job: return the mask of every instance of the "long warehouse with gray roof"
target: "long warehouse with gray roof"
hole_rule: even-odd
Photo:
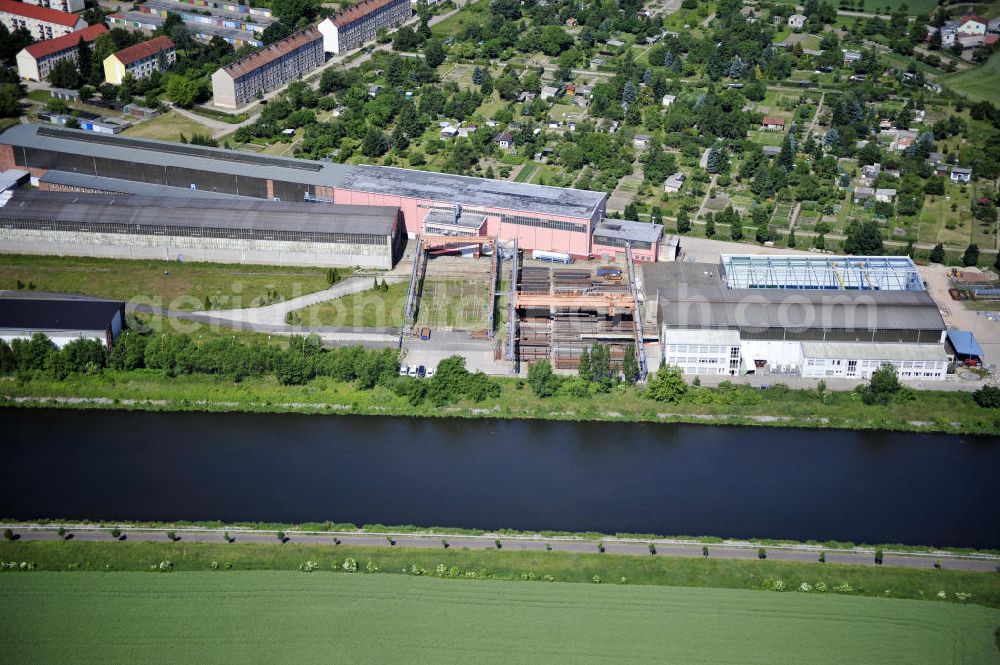
[[[316,266],[359,266],[383,269],[391,268],[406,243],[398,208],[389,206],[318,205],[247,199],[187,199],[175,197],[59,192],[16,191],[0,207],[0,251],[24,253],[93,256],[139,259],[155,259]]]
[[[0,170],[22,168],[30,171],[36,185],[49,171],[147,183],[185,192],[200,191],[285,202],[302,202],[399,207],[407,234],[411,237],[424,233],[425,221],[436,218],[432,211],[453,211],[485,217],[484,233],[506,241],[516,240],[519,248],[564,253],[580,259],[594,257],[593,230],[605,219],[606,193],[380,166],[360,166],[272,156],[146,139],[99,135],[71,129],[18,124],[0,134]],[[648,231],[656,227],[623,225],[624,240],[633,240],[638,260],[655,262],[658,244]],[[114,190],[114,186],[106,181],[89,189]],[[52,189],[67,188],[54,181]],[[639,249],[638,242],[650,246]]]

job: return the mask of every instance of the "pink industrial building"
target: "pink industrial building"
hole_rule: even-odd
[[[637,261],[656,261],[661,225],[605,219],[606,197],[605,193],[378,166],[352,165],[283,158],[153,140],[98,136],[76,130],[24,124],[12,127],[0,136],[0,171],[10,168],[26,168],[36,179],[49,171],[73,173],[75,178],[88,177],[137,181],[168,187],[274,200],[396,207],[401,209],[407,233],[412,237],[426,232],[460,235],[489,235],[507,241],[516,239],[519,249],[564,253],[578,259],[603,258],[614,260],[622,255],[630,242]]]

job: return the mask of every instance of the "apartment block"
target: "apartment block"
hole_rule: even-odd
[[[55,64],[64,59],[72,58],[75,62],[78,46],[80,39],[91,44],[99,35],[107,32],[107,28],[101,24],[96,24],[60,37],[32,44],[21,50],[15,57],[20,78],[32,81],[41,81],[45,79]]]
[[[19,29],[25,29],[38,41],[44,41],[53,39],[87,27],[87,23],[80,17],[70,13],[13,0],[0,0],[0,21],[12,32]]]
[[[85,0],[22,0],[26,3],[42,7],[70,13],[81,12],[86,8]]]
[[[398,26],[410,18],[412,13],[410,0],[363,0],[343,10],[321,22],[318,27],[323,36],[325,51],[335,54],[352,50],[360,47],[366,42],[375,40],[377,29]]]
[[[277,89],[313,70],[323,64],[325,57],[323,45],[323,36],[315,26],[295,33],[231,64],[216,71],[212,76],[212,82],[214,102],[219,107],[237,109],[251,103],[257,96]]]

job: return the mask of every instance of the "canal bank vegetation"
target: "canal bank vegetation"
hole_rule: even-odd
[[[455,355],[440,362],[434,377],[428,380],[399,375],[399,355],[393,349],[367,350],[359,346],[324,349],[317,337],[290,337],[287,349],[234,336],[198,339],[185,335],[124,332],[109,354],[98,343],[80,339],[58,350],[44,335],[0,344],[0,395],[10,404],[87,408],[328,413],[441,417],[468,417],[667,422],[1000,434],[1000,412],[991,401],[964,391],[917,391],[901,385],[890,368],[880,373],[871,384],[850,392],[832,392],[820,381],[815,389],[794,390],[780,383],[761,389],[724,382],[715,388],[686,383],[675,367],[660,368],[644,387],[633,383],[636,374],[612,369],[598,344],[590,351],[578,377],[557,376],[545,360],[531,366],[527,380],[492,376],[466,370],[464,359]]]
[[[977,604],[1000,609],[1000,574],[949,570],[776,561],[768,559],[739,559],[618,555],[609,553],[575,553],[556,551],[515,551],[487,545],[476,549],[457,547],[431,549],[337,545],[331,540],[330,544],[297,544],[293,542],[235,543],[108,541],[0,541],[0,560],[7,562],[7,572],[13,574],[21,570],[20,562],[25,562],[24,571],[148,571],[166,560],[173,571],[254,570],[300,570],[305,562],[315,562],[317,571],[352,572],[348,561],[355,562],[354,570],[420,576],[517,581],[550,581],[584,583],[621,583],[662,586],[797,591],[806,583],[810,592]]]
[[[332,521],[297,523],[275,522],[225,522],[217,520],[138,521],[132,520],[118,520],[111,522],[48,518],[25,521],[5,519],[0,516],[0,520],[14,536],[23,531],[56,530],[62,538],[68,533],[118,530],[120,535],[131,530],[142,531],[193,530],[205,532],[220,532],[231,538],[253,532],[330,537],[372,535],[454,537],[499,537],[538,540],[590,541],[595,544],[605,542],[628,542],[652,545],[654,552],[657,545],[698,544],[745,548],[771,547],[812,551],[818,555],[825,551],[851,551],[872,554],[880,550],[885,553],[918,554],[940,557],[985,556],[1000,557],[1000,550],[890,543],[871,544],[832,540],[822,541],[748,537],[741,539],[710,536],[672,535],[620,532],[609,534],[591,531],[581,532],[554,530],[529,531],[507,528],[491,530],[472,528],[437,526],[366,524],[360,525]],[[1000,573],[1000,559],[996,570]]]
[[[794,593],[747,592],[743,590],[637,586],[628,578],[601,579],[599,584],[548,583],[534,574],[534,583],[480,581],[478,570],[418,566],[418,575],[381,574],[384,569],[362,556],[301,561],[301,572],[227,569],[221,560],[197,573],[178,569],[176,560],[158,560],[155,573],[1,573],[0,601],[17,610],[6,613],[0,632],[7,661],[25,664],[98,660],[117,663],[415,663],[521,663],[572,664],[596,660],[637,663],[694,662],[796,665],[803,663],[906,663],[910,665],[950,665],[997,662],[994,633],[1000,614],[996,609],[954,603],[862,598],[827,588]],[[476,581],[448,580],[466,573],[476,574]],[[368,562],[380,570],[368,574]]]

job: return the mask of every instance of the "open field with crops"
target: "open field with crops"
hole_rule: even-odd
[[[809,663],[906,663],[911,664],[1000,663],[993,635],[1000,611],[941,603],[849,597],[842,595],[618,585],[435,579],[423,576],[363,574],[363,561],[359,573],[272,571],[4,573],[0,587],[0,649],[8,662],[277,663],[577,663],[581,662],[790,664]]]

